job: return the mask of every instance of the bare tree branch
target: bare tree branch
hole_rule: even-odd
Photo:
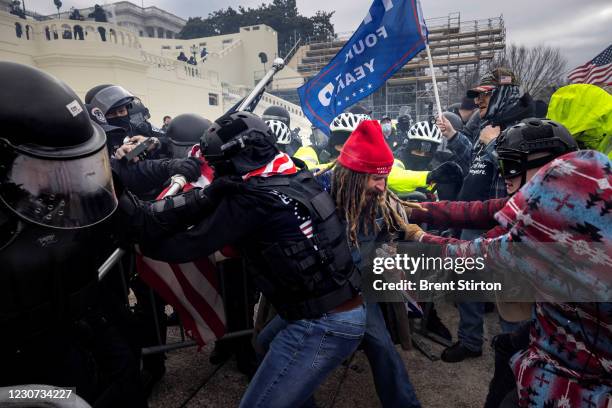
[[[563,85],[565,80],[564,75],[566,69],[567,61],[561,54],[559,49],[541,45],[534,47],[519,46],[512,43],[506,50],[505,55],[500,54],[500,57],[491,61],[490,68],[503,66],[512,70],[516,76],[519,84],[524,92],[528,92],[536,99],[541,99],[548,100],[553,92],[559,87]]]

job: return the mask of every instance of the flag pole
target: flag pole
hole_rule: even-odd
[[[428,43],[429,42],[425,42],[426,51],[428,59],[434,90],[434,92],[435,100],[438,111],[439,117],[441,117],[442,113],[439,95],[438,90],[437,83],[434,70],[433,63],[430,50]]]

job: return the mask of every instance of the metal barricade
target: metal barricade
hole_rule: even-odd
[[[227,340],[245,336],[251,336],[253,332],[253,308],[249,299],[251,288],[248,282],[248,274],[241,258],[229,258],[216,264],[219,279],[221,295],[226,313],[226,327],[230,330],[235,325],[236,308],[232,305],[236,300],[236,293],[241,292],[241,300],[244,308],[238,312],[243,318],[241,327],[246,324],[247,328],[239,328],[233,331],[229,331],[222,337],[216,340]],[[142,356],[151,355],[191,347],[198,344],[193,340],[186,337],[183,325],[179,324],[180,341],[168,344],[163,342],[161,336],[162,331],[167,328],[163,326],[156,306],[155,291],[149,287],[148,292],[157,339],[157,345],[142,347],[141,352]],[[126,272],[121,261],[124,256],[136,253],[117,247],[98,270],[98,276],[99,282],[110,273],[120,273],[122,286],[126,295],[125,302],[129,307],[129,289],[126,277],[134,275],[134,263],[130,262],[130,269]],[[242,278],[238,280],[243,283],[239,290],[226,279],[225,274],[233,274],[238,271],[232,270],[226,271],[223,262],[241,263]]]

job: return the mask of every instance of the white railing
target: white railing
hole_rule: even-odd
[[[42,21],[23,20],[4,12],[0,12],[0,19],[7,20],[11,20],[15,28],[15,37],[22,40],[31,41],[53,42],[56,41],[82,41],[86,43],[94,42],[103,45],[107,45],[111,46],[116,45],[128,48],[136,49],[140,49],[141,45],[136,34],[111,23],[100,23],[92,21],[83,21],[59,19]]]
[[[180,78],[195,78],[209,81],[214,84],[219,84],[219,75],[216,71],[205,70],[200,66],[192,65],[173,59],[143,51],[137,35],[131,31],[110,23],[99,23],[91,21],[64,20],[60,19],[41,21],[24,20],[7,13],[0,12],[0,27],[14,27],[15,38],[20,41],[32,41],[51,44],[55,42],[72,42],[76,48],[81,44],[86,45],[94,43],[98,46],[105,47],[121,47],[139,51],[134,56],[150,66],[159,69],[175,71]]]

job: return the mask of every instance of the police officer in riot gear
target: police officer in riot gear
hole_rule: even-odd
[[[145,137],[153,137],[153,145],[149,148],[148,153],[163,151],[162,142],[166,141],[163,132],[153,127],[147,120],[150,116],[147,108],[143,105],[141,100],[123,87],[116,85],[100,85],[93,88],[87,93],[86,98],[90,115],[98,121],[103,121],[102,116],[109,126],[113,127],[114,133],[107,132],[109,149],[112,155],[125,142],[126,138],[136,138],[140,141]],[[114,131],[120,128],[124,133]]]
[[[167,262],[188,262],[228,245],[234,245],[252,266],[254,282],[280,314],[259,334],[258,343],[267,353],[244,396],[241,406],[285,407],[302,405],[329,373],[356,349],[365,330],[365,313],[359,293],[360,276],[353,263],[348,245],[345,226],[336,213],[335,204],[314,179],[310,172],[297,169],[289,157],[277,150],[274,137],[263,120],[248,112],[235,112],[217,119],[202,138],[201,151],[215,171],[215,181],[205,190],[198,189],[150,206],[122,196],[121,206],[137,230],[145,254]],[[322,340],[327,344],[325,359],[317,357]],[[326,335],[330,330],[338,334],[334,336]],[[317,370],[312,369],[313,360],[317,365]]]
[[[199,145],[200,139],[206,131],[212,125],[211,121],[195,113],[187,113],[176,116],[167,127],[166,134],[168,138],[168,148],[170,157],[177,158],[181,158],[188,157],[191,150],[195,145]]]
[[[178,174],[183,175],[189,181],[195,181],[201,176],[199,160],[185,157],[174,159],[146,160],[139,160],[135,162],[130,162],[120,157],[135,146],[131,143],[125,144],[124,142],[128,134],[124,128],[115,125],[119,123],[107,119],[99,102],[85,105],[92,121],[100,126],[106,132],[108,152],[112,155],[111,160],[112,170],[119,178],[124,186],[134,193],[145,198],[155,198],[166,182],[171,177]],[[101,89],[108,89],[112,85],[101,85],[91,89],[86,96],[86,100],[92,101]],[[119,97],[120,104],[133,100],[129,96],[123,98]],[[124,91],[119,91],[114,95],[123,95]]]
[[[33,383],[76,388],[76,393],[96,406],[147,406],[141,391],[137,360],[122,336],[99,309],[97,268],[102,264],[101,249],[109,239],[108,225],[117,205],[104,131],[92,123],[80,99],[66,84],[35,68],[10,62],[0,62],[0,77],[4,81],[0,91],[0,118],[3,128],[0,138],[0,291],[0,362],[0,386]]]

